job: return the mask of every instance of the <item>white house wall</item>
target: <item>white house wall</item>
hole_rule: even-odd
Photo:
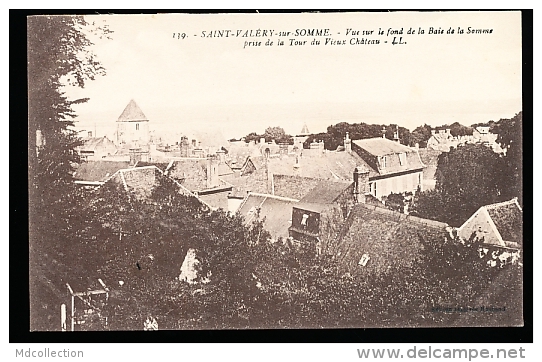
[[[420,172],[410,173],[377,180],[372,182],[376,182],[377,187],[376,192],[376,197],[380,199],[384,196],[387,196],[392,193],[413,192],[417,190],[419,185],[421,188],[420,180],[424,180],[423,179],[421,170]]]

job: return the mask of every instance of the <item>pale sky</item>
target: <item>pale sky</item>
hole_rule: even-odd
[[[267,126],[282,126],[289,134],[299,133],[305,121],[311,133],[325,131],[327,126],[343,121],[401,125],[411,130],[425,123],[436,126],[457,121],[465,125],[510,117],[521,110],[521,20],[519,12],[435,12],[430,13],[404,12],[398,13],[278,14],[261,14],[94,16],[87,20],[110,25],[113,40],[94,39],[94,50],[108,74],[88,84],[85,89],[66,89],[72,98],[89,97],[91,101],[75,108],[79,115],[77,129],[96,130],[99,136],[112,133],[117,119],[130,99],[134,99],[150,120],[150,128],[162,133],[219,130],[227,137],[241,137],[252,131],[262,133]],[[346,45],[289,46],[290,36],[277,36],[278,31],[295,33],[296,29],[329,29],[329,37],[297,36],[296,40],[346,40]],[[274,30],[274,36],[246,38],[241,37],[201,38],[202,31],[224,30],[239,31]],[[389,28],[403,29],[402,40],[408,44],[392,45],[393,35],[385,36]],[[349,45],[351,38],[379,39],[380,45]],[[493,29],[492,34],[466,34],[468,28]],[[427,34],[430,27],[447,31],[451,26],[456,34]],[[262,41],[261,46],[242,49],[245,41]],[[348,28],[361,31],[359,36],[345,35]],[[411,27],[417,31],[421,27],[426,34],[406,34]],[[173,39],[173,33],[187,33],[185,40]],[[362,30],[374,30],[372,35],[362,35]],[[274,42],[273,46],[263,46],[269,38]],[[285,41],[284,46],[276,46],[278,39]],[[458,26],[465,30],[465,34],[457,34]],[[380,36],[376,34],[380,27],[386,33]]]

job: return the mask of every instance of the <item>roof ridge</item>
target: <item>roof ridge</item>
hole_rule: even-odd
[[[497,203],[481,206],[487,209],[493,209],[498,207],[517,203],[517,197],[515,197],[510,200],[505,201]],[[521,211],[521,208],[520,209]]]

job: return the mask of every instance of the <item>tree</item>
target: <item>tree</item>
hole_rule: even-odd
[[[90,80],[106,72],[89,49],[92,44],[83,31],[91,27],[81,16],[34,16],[27,19],[27,47],[28,63],[29,149],[30,251],[31,273],[38,276],[44,270],[55,270],[55,264],[50,264],[53,259],[44,255],[56,255],[55,251],[59,245],[69,245],[69,236],[74,230],[78,218],[74,217],[79,195],[72,178],[74,167],[80,160],[74,149],[82,143],[75,132],[70,128],[76,115],[71,107],[75,104],[85,102],[87,99],[69,100],[63,91],[64,84],[82,87]],[[39,324],[41,313],[38,306],[37,293],[31,293],[31,321]],[[106,37],[110,32],[106,26],[92,29]]]
[[[413,147],[417,143],[421,149],[427,147],[427,142],[431,136],[433,134],[431,133],[432,127],[429,125],[425,124],[422,126],[417,127],[412,133],[411,133],[409,145],[409,146]]]
[[[503,174],[506,184],[505,190],[508,190],[510,196],[519,198],[520,203],[522,203],[523,187],[523,172],[522,168],[523,162],[523,144],[522,121],[522,112],[520,112],[511,119],[502,119],[498,122],[496,127],[498,134],[497,141],[506,152],[504,159],[506,164],[505,173]]]
[[[85,34],[83,29],[89,29],[90,25],[80,16],[34,16],[28,18],[28,50],[29,152],[30,196],[34,216],[45,215],[53,209],[60,211],[68,209],[66,205],[55,207],[59,203],[64,204],[73,187],[72,176],[74,167],[80,160],[74,149],[81,144],[76,132],[71,129],[75,115],[72,108],[74,104],[86,102],[87,99],[70,100],[64,95],[63,88],[66,83],[83,88],[88,80],[93,80],[96,76],[106,74],[104,69],[89,48],[92,44]],[[110,33],[109,29],[105,27],[92,29],[106,36]],[[50,220],[44,224],[58,220],[59,215],[50,215]],[[42,144],[35,144],[39,133]]]
[[[448,223],[452,226],[459,226],[465,221],[481,206],[501,201],[506,198],[503,192],[504,187],[502,183],[503,159],[486,146],[475,144],[467,144],[439,155],[436,173],[436,186],[434,191],[426,192],[416,195],[411,211],[416,215],[425,218],[437,220]]]
[[[284,143],[293,144],[293,138],[289,135],[287,135],[282,127],[267,127],[263,136],[266,140],[266,142],[269,142],[273,140],[277,143]]]

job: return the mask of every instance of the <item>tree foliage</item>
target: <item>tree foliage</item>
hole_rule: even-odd
[[[507,197],[506,186],[503,182],[502,172],[504,163],[502,157],[484,145],[474,144],[467,144],[440,154],[435,175],[436,183],[435,190],[418,194],[415,199],[412,211],[415,215],[448,223],[452,226],[459,226],[465,221],[481,206],[501,201]]]
[[[497,141],[506,152],[504,159],[505,161],[505,171],[503,175],[507,184],[509,192],[514,196],[518,198],[521,204],[523,199],[523,145],[522,112],[520,112],[511,119],[501,119],[496,126],[498,134]]]
[[[72,108],[74,104],[85,102],[87,99],[69,100],[62,89],[67,84],[83,88],[86,82],[106,73],[90,49],[91,42],[83,30],[90,28],[104,36],[110,33],[106,26],[102,27],[91,26],[80,16],[31,16],[27,21],[28,88],[29,164],[30,236],[30,250],[31,272],[39,278],[44,270],[55,270],[56,265],[50,264],[55,259],[45,257],[45,255],[64,255],[71,246],[70,242],[75,230],[82,228],[81,221],[74,217],[74,211],[82,197],[74,185],[72,176],[75,166],[80,160],[74,148],[82,143],[71,127],[76,116]],[[31,320],[39,323],[40,317],[46,313],[37,306],[45,305],[36,299],[38,294],[31,289]],[[36,142],[39,134],[40,143]]]
[[[91,42],[85,34],[83,29],[91,27],[81,16],[34,16],[28,18],[28,88],[29,110],[29,138],[30,152],[29,163],[31,200],[38,216],[43,213],[41,207],[45,208],[66,202],[66,195],[70,194],[73,184],[72,176],[74,167],[80,160],[74,148],[82,143],[71,127],[76,116],[72,108],[74,104],[85,102],[88,99],[69,100],[63,90],[65,83],[83,88],[88,80],[93,80],[96,76],[106,74],[104,69],[90,50]],[[92,29],[105,35],[111,33],[107,27]],[[36,145],[37,130],[41,136],[42,144]],[[66,209],[66,206],[58,206],[58,210]]]
[[[286,134],[283,128],[278,126],[274,127],[267,127],[264,134],[260,135],[255,132],[250,133],[244,137],[245,142],[249,143],[249,142],[253,141],[257,143],[260,142],[260,138],[265,138],[265,142],[269,142],[274,141],[278,144],[281,143],[293,144],[293,136]]]
[[[324,141],[324,148],[328,150],[336,150],[338,146],[343,146],[346,133],[348,132],[350,139],[355,140],[378,137],[382,137],[382,130],[385,129],[385,137],[392,140],[397,129],[397,125],[381,125],[361,123],[352,124],[344,122],[340,122],[327,128],[327,132],[313,135],[310,135],[304,144],[304,148],[309,148],[311,142]],[[399,127],[399,137],[402,144],[408,145],[410,142],[410,131],[403,127]]]

